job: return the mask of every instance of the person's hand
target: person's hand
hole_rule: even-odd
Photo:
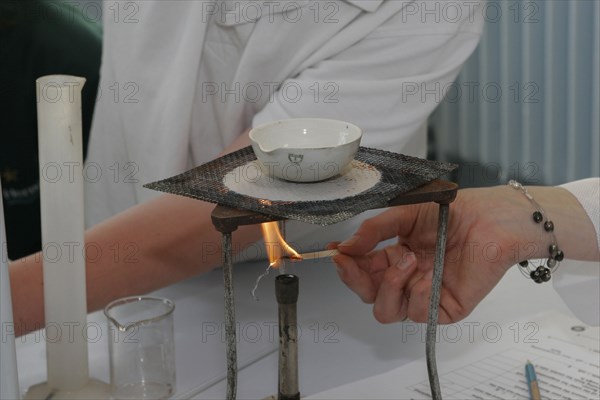
[[[526,259],[546,257],[551,237],[532,221],[533,208],[522,194],[507,186],[494,188],[461,190],[450,208],[445,263],[440,302],[439,323],[451,323],[465,318],[499,281],[511,265]],[[387,323],[409,319],[416,322],[427,322],[437,231],[439,205],[432,203],[396,207],[364,222],[353,237],[337,245],[340,254],[334,257],[340,277],[364,302],[374,304],[373,313],[378,322]],[[536,199],[542,203],[553,200],[543,206],[554,217],[558,241],[566,254],[580,252],[576,248],[578,240],[589,243],[578,231],[584,229],[568,225],[572,221],[587,218],[575,199],[567,191],[557,188],[537,188]],[[377,250],[373,250],[379,242],[398,236],[397,242]]]

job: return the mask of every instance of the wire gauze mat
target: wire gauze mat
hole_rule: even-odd
[[[380,178],[377,183],[361,193],[339,199],[329,200],[278,201],[249,196],[230,190],[224,183],[224,177],[233,170],[254,161],[256,157],[250,146],[192,169],[176,176],[144,185],[144,187],[155,190],[202,200],[234,208],[248,210],[272,216],[276,216],[324,226],[343,221],[367,210],[385,207],[388,201],[403,193],[429,182],[455,169],[455,164],[427,160],[372,148],[360,147],[354,159],[376,168],[380,173]],[[288,185],[298,185],[289,181]]]

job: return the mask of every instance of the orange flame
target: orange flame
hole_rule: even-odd
[[[302,259],[301,255],[288,244],[283,237],[279,229],[278,222],[267,222],[261,224],[267,255],[270,263],[270,267],[279,268],[282,262],[282,257],[287,256],[293,259]]]

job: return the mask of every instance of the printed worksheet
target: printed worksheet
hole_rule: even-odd
[[[531,329],[524,336],[505,335],[504,340],[484,340],[464,345],[464,350],[458,356],[438,357],[437,363],[443,399],[530,399],[523,367],[529,359],[535,366],[542,398],[557,399],[600,399],[600,329],[584,325],[576,319],[560,314],[545,314],[534,319],[518,323]],[[427,399],[431,397],[425,359],[421,359],[386,373],[343,386],[309,397],[309,399],[362,399],[366,398],[389,399]],[[505,332],[516,332],[513,323],[511,327],[500,327]]]

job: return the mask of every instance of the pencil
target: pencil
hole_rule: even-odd
[[[525,372],[528,385],[529,389],[530,397],[531,400],[541,400],[541,397],[537,379],[534,367],[532,363],[528,361],[525,367]]]

